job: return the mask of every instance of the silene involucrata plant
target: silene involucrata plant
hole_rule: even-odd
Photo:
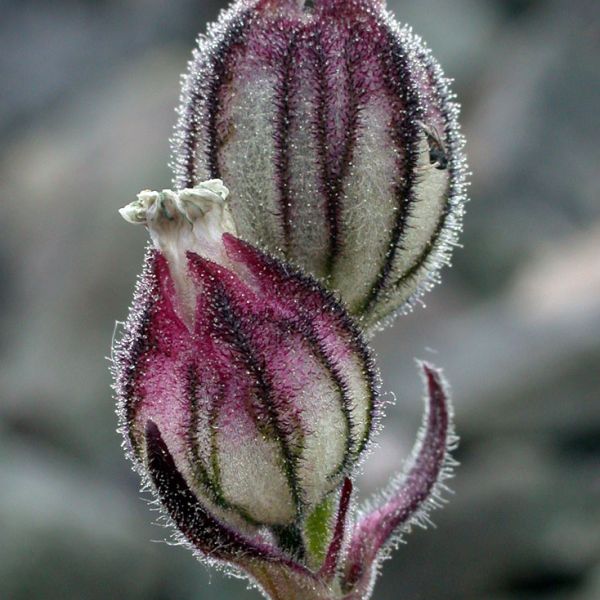
[[[466,170],[455,102],[439,65],[418,37],[398,24],[377,0],[237,0],[200,39],[184,80],[173,151],[174,190],[144,191],[120,212],[127,221],[147,226],[151,240],[124,332],[114,349],[113,366],[120,424],[126,452],[180,540],[202,560],[247,577],[271,600],[365,600],[370,597],[382,561],[413,525],[426,524],[430,510],[439,505],[454,463],[450,453],[456,443],[447,386],[436,368],[421,362],[426,404],[423,424],[411,456],[382,492],[361,508],[353,497],[353,481],[383,417],[377,370],[366,340],[398,313],[407,312],[436,281],[457,240],[463,212]]]

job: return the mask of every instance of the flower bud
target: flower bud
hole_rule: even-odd
[[[178,127],[173,146],[177,188],[190,188],[206,178],[222,178],[231,192],[231,211],[240,237],[303,268],[340,295],[350,313],[360,318],[365,329],[373,328],[387,316],[409,307],[436,281],[439,268],[447,262],[460,227],[465,183],[465,166],[457,120],[458,110],[441,69],[419,38],[395,22],[380,0],[315,0],[310,7],[301,0],[238,0],[200,40],[185,80]]]
[[[375,399],[373,365],[361,337],[340,305],[316,282],[236,237],[226,200],[228,192],[221,182],[213,180],[183,191],[144,192],[121,213],[129,221],[147,224],[153,242],[126,327],[126,334],[117,350],[115,366],[123,432],[136,464],[144,472],[152,455],[148,435],[152,434],[153,448],[165,448],[188,488],[201,504],[227,523],[271,526],[275,535],[298,524],[331,492],[338,489],[361,455],[371,434]]]

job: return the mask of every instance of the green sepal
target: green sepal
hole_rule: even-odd
[[[333,518],[336,502],[336,494],[330,494],[319,504],[315,508],[307,517],[304,524],[304,536],[307,559],[312,568],[318,568],[324,561],[332,535]]]

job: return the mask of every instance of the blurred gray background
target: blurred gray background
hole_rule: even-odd
[[[410,450],[421,415],[420,382],[413,357],[427,358],[443,368],[453,387],[462,464],[452,484],[455,493],[446,509],[433,514],[437,530],[416,531],[386,564],[374,596],[375,600],[598,600],[600,596],[600,140],[600,4],[592,0],[389,0],[389,6],[427,40],[460,93],[472,178],[463,244],[441,286],[426,297],[427,307],[401,319],[375,340],[386,388],[396,395],[376,452],[369,458],[361,484],[365,493],[382,484]],[[169,141],[182,73],[197,35],[224,2],[191,0],[53,1],[0,1],[0,203],[0,598],[10,600],[187,600],[257,598],[242,582],[205,570],[184,549],[150,541],[169,538],[138,493],[138,481],[120,451],[107,362],[115,319],[124,319],[144,250],[145,233],[124,223],[116,212],[141,189],[169,187]]]

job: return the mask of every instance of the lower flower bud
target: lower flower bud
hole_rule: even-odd
[[[339,304],[318,283],[236,237],[226,202],[227,191],[219,181],[210,181],[195,188],[176,192],[142,192],[137,201],[121,212],[128,221],[147,224],[155,247],[149,251],[126,327],[126,334],[116,349],[115,362],[122,428],[133,459],[144,474],[147,467],[147,432],[156,430],[189,489],[224,522],[270,526],[275,535],[286,537],[330,493],[337,489],[363,453],[371,433],[376,401],[374,367],[358,331]]]

